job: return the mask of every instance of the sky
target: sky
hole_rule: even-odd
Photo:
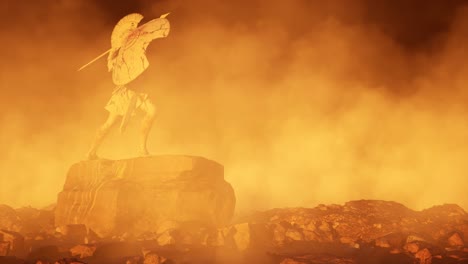
[[[83,159],[97,128],[106,118],[104,107],[114,87],[104,59],[79,72],[75,71],[82,65],[109,48],[112,28],[119,19],[129,13],[140,12],[148,20],[170,11],[171,32],[168,38],[155,40],[148,48],[149,69],[129,87],[149,94],[157,108],[158,117],[149,139],[149,150],[156,155],[173,154],[202,156],[224,164],[226,179],[236,190],[238,212],[284,207],[312,207],[318,204],[342,203],[358,199],[379,199],[396,201],[418,210],[445,203],[456,203],[467,209],[468,161],[467,76],[465,43],[468,35],[468,1],[406,0],[361,0],[223,1],[141,0],[137,1],[83,0],[46,0],[40,1],[4,0],[0,2],[2,54],[0,69],[1,104],[0,121],[0,204],[41,207],[54,203],[71,165]],[[139,118],[135,118],[124,135],[113,130],[98,153],[105,158],[120,159],[134,157],[137,153]]]

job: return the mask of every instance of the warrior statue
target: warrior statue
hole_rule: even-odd
[[[119,21],[112,32],[110,49],[79,69],[80,70],[102,57],[108,53],[108,69],[112,74],[113,81],[116,86],[110,99],[105,108],[109,113],[107,120],[97,131],[95,138],[87,155],[87,159],[97,159],[97,150],[110,129],[121,116],[120,132],[123,133],[128,123],[130,117],[135,114],[135,110],[141,110],[145,115],[142,121],[141,127],[139,147],[139,155],[144,156],[150,155],[147,149],[147,139],[155,117],[155,107],[146,94],[142,93],[138,93],[128,88],[126,85],[137,78],[150,65],[145,55],[146,49],[152,40],[165,37],[169,34],[170,26],[169,22],[166,18],[167,14],[162,15],[160,18],[154,19],[138,27],[139,22],[143,19],[143,16],[135,13],[126,16]]]

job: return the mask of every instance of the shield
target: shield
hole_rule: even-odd
[[[119,21],[114,28],[111,35],[111,45],[112,49],[117,49],[121,47],[124,43],[125,39],[130,35],[130,33],[138,27],[138,25],[143,18],[143,15],[137,13],[133,13],[126,16],[119,20]]]
[[[170,30],[170,26],[169,21],[165,18],[170,14],[168,13],[160,16],[160,18],[154,19],[138,27],[139,22],[143,19],[142,14],[134,13],[123,17],[115,26],[111,36],[111,48],[89,62],[78,69],[80,71],[104,56],[109,53],[108,58],[108,70],[112,72],[113,82],[119,86],[125,85],[137,78],[149,65],[146,55],[146,50],[150,42],[155,39],[160,38],[167,37]]]
[[[114,31],[112,39],[112,50],[108,58],[108,64],[109,68],[112,72],[113,82],[117,85],[125,85],[137,78],[142,73],[148,68],[149,64],[146,55],[146,50],[151,41],[158,38],[163,38],[168,36],[170,29],[169,21],[165,18],[168,14],[162,15],[160,18],[154,19],[136,28],[133,27],[136,21],[141,21],[142,17],[137,14],[133,14],[123,18],[127,22],[118,23]]]

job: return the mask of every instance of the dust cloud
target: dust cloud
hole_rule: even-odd
[[[312,207],[321,203],[341,203],[354,199],[380,199],[400,202],[414,209],[423,209],[436,204],[456,203],[468,209],[466,189],[468,182],[468,148],[467,91],[466,44],[468,28],[468,10],[462,5],[434,20],[447,20],[447,27],[433,32],[430,38],[405,32],[405,25],[389,23],[400,18],[389,18],[384,8],[375,13],[367,1],[287,1],[243,1],[232,3],[220,1],[140,1],[130,8],[110,10],[91,1],[46,1],[42,4],[15,4],[12,0],[2,3],[10,12],[4,15],[2,41],[6,47],[0,67],[1,98],[0,133],[2,152],[0,163],[0,202],[14,206],[45,206],[53,202],[62,187],[68,167],[83,158],[98,126],[106,117],[104,106],[114,88],[103,59],[79,73],[76,69],[108,48],[113,25],[126,13],[141,12],[148,19],[170,12],[171,32],[168,38],[154,41],[148,50],[149,69],[130,87],[149,94],[158,108],[158,118],[150,136],[150,150],[154,154],[175,154],[198,155],[218,161],[225,166],[225,177],[236,189],[238,212],[281,207]],[[135,118],[124,136],[114,130],[104,143],[99,154],[107,158],[121,159],[136,156],[139,119]]]

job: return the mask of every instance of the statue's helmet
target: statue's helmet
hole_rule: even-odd
[[[130,33],[138,27],[138,25],[143,18],[143,15],[142,15],[138,13],[132,13],[122,18],[116,25],[113,30],[111,37],[111,46],[113,49],[117,49],[121,47],[124,43],[125,40]]]

